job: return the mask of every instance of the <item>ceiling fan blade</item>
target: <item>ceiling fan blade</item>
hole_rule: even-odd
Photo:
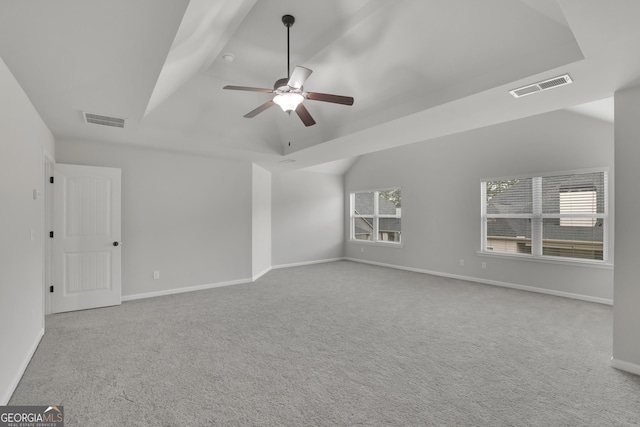
[[[244,115],[245,118],[252,118],[264,111],[275,104],[273,101],[274,100],[270,100],[255,109]]]
[[[311,126],[317,123],[315,121],[312,117],[309,112],[303,104],[302,103],[297,106],[297,107],[295,111],[305,126]]]
[[[256,92],[271,93],[275,92],[271,89],[259,88],[248,87],[242,86],[232,86],[228,85],[223,87],[223,89],[230,90],[251,91]]]
[[[311,74],[313,70],[300,66],[296,66],[288,81],[287,85],[292,88],[299,89],[301,88],[306,80]]]
[[[306,98],[311,100],[327,102],[340,104],[347,105],[353,105],[354,101],[353,97],[342,96],[338,95],[329,94],[313,92],[307,92],[303,94]]]

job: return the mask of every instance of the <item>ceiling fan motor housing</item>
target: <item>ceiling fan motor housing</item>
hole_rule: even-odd
[[[284,78],[278,79],[274,84],[274,90],[282,92],[289,92],[289,88],[288,84],[289,78]]]

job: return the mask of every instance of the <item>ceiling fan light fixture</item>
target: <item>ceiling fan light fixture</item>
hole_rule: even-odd
[[[299,104],[303,102],[304,98],[301,94],[295,93],[285,93],[283,94],[278,94],[273,98],[273,102],[280,106],[284,112],[288,112],[295,111]]]

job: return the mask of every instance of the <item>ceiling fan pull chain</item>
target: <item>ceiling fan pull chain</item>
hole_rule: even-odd
[[[289,111],[288,118],[288,130],[289,138],[288,145],[290,148],[291,144],[291,111]]]

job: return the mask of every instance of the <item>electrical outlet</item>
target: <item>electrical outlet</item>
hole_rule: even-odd
[[[464,259],[460,259],[459,262],[460,266],[464,266]]]
[[[153,274],[153,279],[156,280],[160,278],[160,274],[159,271],[154,271]]]
[[[361,253],[365,252],[364,251],[364,247],[361,247],[360,250]]]
[[[486,262],[482,262],[481,264],[481,268],[484,269],[486,269]]]

